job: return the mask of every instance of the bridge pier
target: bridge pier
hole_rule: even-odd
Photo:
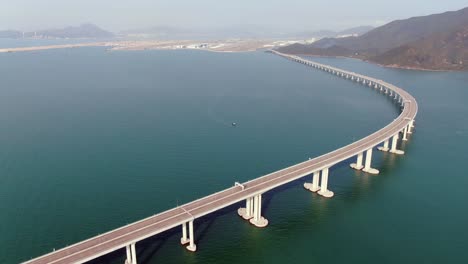
[[[412,129],[414,126],[414,120],[411,120],[408,126],[408,131],[407,132],[408,134],[412,134]]]
[[[403,141],[407,141],[408,140],[407,137],[407,132],[408,126],[405,126],[404,130],[403,128],[403,138],[402,139]]]
[[[187,232],[187,223],[183,223],[182,226],[182,236],[180,240],[180,243],[183,245],[188,243],[191,241],[188,239]]]
[[[331,191],[327,190],[328,182],[329,168],[324,168],[326,169],[323,169],[321,174],[322,174],[321,180],[320,189],[317,193],[322,196],[325,197],[329,198],[334,196],[334,193]]]
[[[195,220],[191,220],[190,222],[189,220],[189,244],[186,248],[190,251],[195,252],[196,250],[196,246],[194,242],[194,234],[193,221]]]
[[[246,220],[248,220],[252,218],[254,214],[253,209],[253,197],[251,197],[246,199],[246,207],[244,208],[239,208],[238,211],[239,216],[243,217]]]
[[[395,154],[402,155],[404,154],[404,151],[400,150],[397,149],[397,141],[399,137],[399,135],[397,134],[392,137],[392,143],[391,147],[390,152]]]
[[[126,259],[125,264],[137,264],[136,254],[135,243],[126,246]]]
[[[257,227],[258,227],[262,228],[267,226],[268,224],[268,220],[261,216],[262,196],[261,194],[254,196],[253,203],[254,214],[252,219],[250,219],[250,223]]]
[[[312,183],[304,183],[304,188],[313,192],[316,192],[320,190],[319,184],[320,172],[318,171],[319,172],[314,172],[313,175]]]
[[[363,171],[370,174],[379,174],[379,171],[377,169],[371,168],[371,164],[372,156],[373,149],[372,148],[368,150],[367,149],[366,155],[366,159],[364,169],[361,170]]]
[[[389,141],[388,139],[384,141],[384,145],[379,147],[378,146],[378,150],[386,152],[389,151]]]
[[[357,159],[356,163],[354,163],[350,164],[350,167],[356,170],[360,170],[364,168],[363,164],[362,166],[363,157],[363,153],[361,153],[357,155]]]

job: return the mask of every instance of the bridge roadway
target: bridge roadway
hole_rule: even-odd
[[[348,79],[352,77],[366,83],[392,91],[402,100],[402,110],[399,116],[392,122],[383,128],[362,139],[341,148],[320,156],[286,168],[229,188],[213,194],[122,227],[39,257],[26,262],[30,264],[43,264],[48,263],[59,264],[82,263],[96,258],[116,250],[127,248],[127,263],[136,263],[136,255],[130,251],[130,245],[142,240],[180,225],[184,226],[195,219],[244,200],[250,199],[277,187],[313,173],[326,169],[336,164],[373,148],[412,126],[418,109],[415,99],[408,93],[402,89],[380,80],[317,63],[294,56],[279,53],[275,51],[270,51],[276,55],[339,75]],[[193,242],[193,233],[191,238]]]

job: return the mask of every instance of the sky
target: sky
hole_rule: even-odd
[[[468,6],[468,0],[349,0],[234,0],[229,1],[223,0],[0,0],[0,30],[13,29],[28,31],[49,28],[55,28],[86,23],[93,23],[105,29],[116,32],[129,29],[139,29],[157,26],[167,26],[191,29],[247,28],[252,27],[274,29],[285,31],[339,30],[362,25],[380,26],[393,20],[457,10]]]

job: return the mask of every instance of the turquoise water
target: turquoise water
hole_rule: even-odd
[[[361,138],[383,127],[398,115],[398,109],[388,100],[373,90],[267,53],[224,54],[188,51],[107,52],[99,47],[24,53],[0,54],[0,263],[17,263],[118,227],[230,186],[236,181],[245,181],[327,152]],[[237,205],[195,221],[197,252],[192,254],[179,245],[180,230],[176,229],[137,243],[138,263],[355,263],[459,263],[467,259],[468,215],[466,208],[468,180],[464,173],[468,137],[467,74],[422,72],[387,69],[354,60],[316,58],[322,62],[380,78],[403,87],[415,96],[420,106],[415,132],[407,143],[401,146],[407,153],[402,157],[376,152],[372,164],[382,172],[377,177],[350,170],[347,161],[332,167],[329,185],[336,195],[330,200],[303,190],[302,184],[308,177],[264,194],[264,216],[271,222],[266,229],[256,229],[236,215]],[[124,251],[116,251],[92,263],[123,263]]]

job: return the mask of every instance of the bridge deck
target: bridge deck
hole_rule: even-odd
[[[315,64],[333,70],[365,79],[384,86],[400,95],[403,100],[407,100],[400,115],[390,124],[374,133],[358,141],[336,150],[315,158],[243,183],[244,189],[239,186],[235,186],[158,214],[67,247],[26,262],[30,264],[41,264],[50,263],[57,264],[82,263],[93,259],[131,244],[185,223],[195,218],[200,217],[248,198],[265,192],[279,186],[333,165],[374,147],[403,130],[416,115],[418,108],[415,99],[408,93],[402,89],[380,80],[321,64],[316,63],[296,57],[274,52],[278,55],[307,64]]]

